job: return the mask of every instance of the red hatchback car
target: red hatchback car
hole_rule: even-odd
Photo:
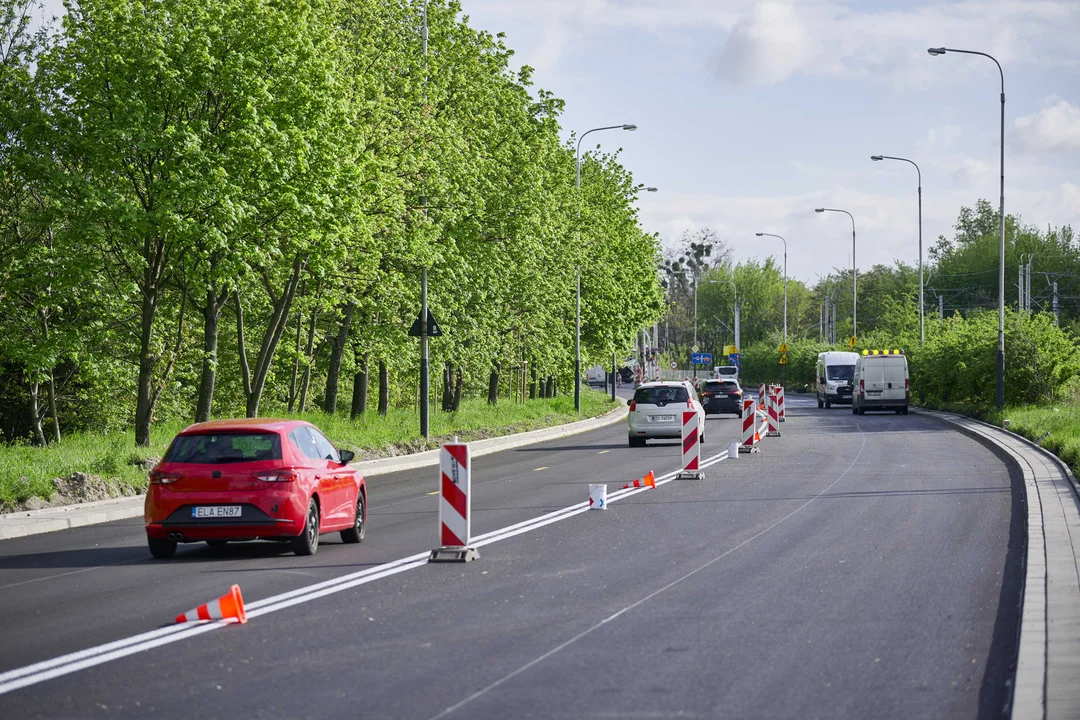
[[[322,433],[309,423],[293,420],[243,419],[205,422],[187,428],[175,437],[162,461],[151,471],[144,513],[149,549],[155,558],[172,558],[179,543],[206,541],[211,547],[239,540],[266,539],[290,542],[296,555],[315,554],[321,533],[340,531],[344,543],[358,543],[364,539],[367,507],[365,480],[349,465],[354,453],[334,448]]]

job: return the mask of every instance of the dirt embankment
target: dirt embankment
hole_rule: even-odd
[[[55,490],[49,501],[37,496],[11,506],[0,501],[0,514],[41,509],[136,495],[142,490],[114,478],[105,478],[98,475],[81,472],[75,472],[65,477],[57,477],[52,480]],[[148,472],[158,461],[157,457],[140,461],[139,465]]]

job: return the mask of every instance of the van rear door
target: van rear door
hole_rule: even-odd
[[[882,397],[887,400],[902,403],[906,398],[906,358],[898,356],[889,356],[879,361],[882,366],[884,387]]]

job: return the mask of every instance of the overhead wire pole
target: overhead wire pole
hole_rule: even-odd
[[[924,345],[924,287],[923,264],[922,220],[921,187],[921,170],[915,162],[909,159],[900,157],[880,155],[875,155],[870,158],[875,161],[886,159],[908,162],[916,168],[918,175],[918,248],[919,254],[918,258],[919,272],[919,316],[920,346]]]
[[[770,233],[756,232],[756,236],[761,237],[766,236],[781,239],[784,246],[784,268],[783,291],[783,343],[786,349],[787,341],[787,276],[787,248],[786,239],[779,235]],[[782,384],[786,389],[786,362],[782,367]]]
[[[832,208],[817,208],[814,212],[821,213],[829,211],[844,213],[851,219],[852,227],[852,265],[853,275],[852,279],[853,293],[852,337],[853,341],[857,339],[857,271],[855,251],[856,233],[855,221],[853,215],[849,212],[845,210]]]
[[[581,359],[580,354],[580,334],[581,278],[580,265],[576,272],[576,301],[575,324],[575,366],[574,399],[575,411],[580,412]],[[577,143],[576,158],[576,177],[575,184],[577,197],[578,243],[580,246],[580,227],[581,205],[580,189],[581,167],[580,153],[581,143],[587,135],[593,132],[616,129],[632,131],[636,130],[638,126],[631,124],[623,124],[590,129],[580,136]]]
[[[422,268],[421,289],[420,333],[421,353],[420,382],[420,433],[426,440],[429,436],[429,369],[428,320],[428,287],[427,268],[425,264]],[[425,102],[426,98],[428,41],[428,2],[425,0],[423,7],[422,38],[422,51],[424,62]]]
[[[1004,409],[1004,306],[1005,284],[1005,224],[1004,201],[1004,149],[1005,127],[1005,96],[1003,71],[999,62],[992,56],[984,52],[938,47],[928,49],[929,55],[936,56],[951,52],[983,56],[992,60],[998,68],[1001,82],[1000,101],[1000,188],[999,211],[999,307],[996,404],[998,410]]]

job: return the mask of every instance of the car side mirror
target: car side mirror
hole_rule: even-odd
[[[339,453],[341,460],[342,464],[348,464],[354,459],[355,455],[353,451],[343,449],[339,449]]]

